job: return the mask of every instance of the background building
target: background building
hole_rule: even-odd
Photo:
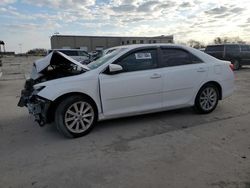
[[[173,35],[166,36],[162,35],[163,36],[149,37],[121,37],[99,36],[80,36],[60,35],[53,35],[51,38],[51,49],[71,48],[72,49],[83,49],[87,51],[92,51],[105,49],[116,46],[132,44],[141,44],[160,43],[173,43]]]

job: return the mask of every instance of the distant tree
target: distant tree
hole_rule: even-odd
[[[32,49],[27,52],[26,54],[29,55],[39,56],[43,56],[47,54],[47,50],[45,49],[39,48],[35,48],[37,49]]]
[[[217,44],[232,43],[236,43],[245,44],[246,42],[241,39],[242,38],[236,37],[221,37],[223,38],[219,37],[217,37],[214,39],[214,43]]]
[[[206,46],[201,42],[200,42],[192,39],[188,41],[187,44],[191,47],[198,49],[203,48]]]
[[[214,43],[217,44],[222,44],[223,43],[221,38],[220,37],[216,37],[214,40]]]

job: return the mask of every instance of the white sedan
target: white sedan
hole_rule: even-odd
[[[200,51],[186,46],[165,44],[142,44],[116,47],[114,51],[89,64],[88,66],[80,64],[69,57],[59,52],[55,52],[50,54],[46,57],[34,63],[32,74],[30,79],[26,81],[25,87],[18,105],[28,107],[30,113],[34,115],[36,120],[41,126],[54,121],[59,131],[67,137],[79,137],[85,135],[91,131],[97,121],[108,119],[154,112],[180,108],[194,106],[197,112],[202,113],[210,113],[215,109],[219,101],[231,95],[234,89],[234,75],[231,63],[226,61],[222,61]]]

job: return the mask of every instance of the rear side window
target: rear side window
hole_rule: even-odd
[[[122,66],[125,73],[126,72],[130,72],[135,71],[146,70],[150,69],[157,68],[157,53],[156,49],[152,49],[148,50],[140,50],[132,53],[125,57],[126,58],[121,59],[119,63],[118,64]]]
[[[250,51],[249,46],[245,45],[242,45],[241,47],[241,51]]]
[[[226,52],[226,53],[235,52],[239,52],[240,50],[238,45],[227,45],[225,46]]]
[[[220,52],[224,51],[224,46],[222,45],[215,45],[213,46],[207,46],[205,50],[205,51],[214,52]]]
[[[191,64],[202,63],[202,61],[197,57],[191,54],[186,51],[179,49],[162,49],[162,61],[161,66],[164,67],[174,66],[187,65]]]

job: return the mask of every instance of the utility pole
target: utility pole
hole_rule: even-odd
[[[2,50],[1,45],[3,45],[3,52],[5,52],[5,45],[4,41],[1,41],[0,39],[0,53],[2,56]]]
[[[19,43],[20,54],[22,54],[22,43]]]

